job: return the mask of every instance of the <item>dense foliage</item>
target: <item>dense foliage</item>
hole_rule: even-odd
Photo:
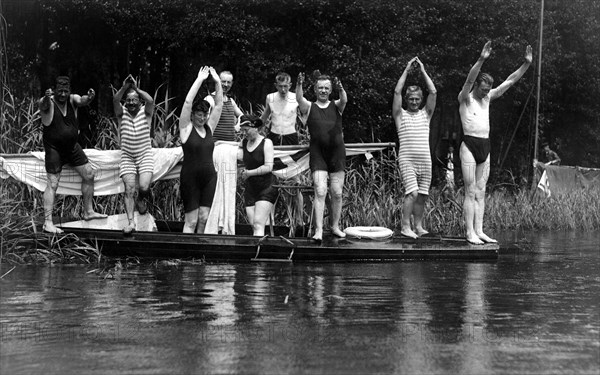
[[[93,86],[99,94],[93,109],[102,114],[111,114],[111,85],[116,87],[129,72],[141,79],[142,87],[150,92],[161,91],[161,96],[172,99],[165,109],[168,113],[178,108],[200,65],[212,65],[218,70],[232,70],[235,81],[233,93],[246,111],[255,110],[273,88],[274,75],[283,69],[295,77],[298,73],[316,70],[340,77],[348,92],[349,102],[344,117],[346,141],[392,141],[396,138],[391,119],[392,90],[407,61],[416,54],[424,62],[438,89],[438,103],[432,126],[431,141],[434,158],[443,159],[454,133],[459,138],[461,130],[456,98],[470,67],[476,60],[486,39],[492,40],[494,51],[482,69],[495,76],[497,85],[522,63],[526,44],[532,44],[537,62],[540,0],[195,0],[23,0],[3,3],[2,13],[7,23],[2,29],[8,65],[2,64],[12,93],[18,98],[41,95],[57,74],[70,74],[76,92],[82,93]],[[599,166],[600,68],[600,2],[584,0],[545,0],[541,106],[541,140],[556,145],[565,165]],[[492,164],[500,179],[527,177],[533,152],[536,68],[532,66],[521,81],[492,106]],[[417,74],[412,74],[406,84],[422,84]]]

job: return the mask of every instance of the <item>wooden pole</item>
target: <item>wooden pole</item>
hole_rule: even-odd
[[[540,105],[541,78],[542,64],[542,52],[543,30],[544,1],[545,0],[541,0],[540,15],[539,37],[538,50],[538,58],[537,81],[536,108],[535,119],[535,127],[534,150],[534,159],[537,160],[538,158],[539,119]],[[533,175],[534,177],[532,183],[532,189],[536,189],[538,179],[537,172],[537,168],[534,167]]]

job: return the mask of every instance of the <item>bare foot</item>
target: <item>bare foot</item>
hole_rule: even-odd
[[[91,212],[93,213],[85,214],[83,216],[84,220],[87,221],[98,219],[103,219],[109,217],[105,214],[103,214],[96,212]]]
[[[413,230],[409,228],[406,228],[401,230],[401,235],[411,238],[416,239],[418,238],[418,236]]]
[[[315,230],[315,234],[313,235],[312,239],[318,241],[322,241],[322,229],[320,230]]]
[[[332,230],[331,230],[334,235],[340,238],[344,238],[346,237],[346,233],[342,231],[338,228],[332,228]]]
[[[497,243],[497,240],[491,238],[484,233],[482,232],[480,233],[477,234],[477,235],[483,242],[488,243]]]
[[[45,222],[43,226],[43,231],[47,233],[58,234],[64,233],[65,232],[61,229],[57,227],[52,223]]]
[[[429,232],[423,228],[417,228],[417,231],[416,232],[419,237],[429,234]]]
[[[123,232],[125,235],[129,235],[133,233],[135,231],[135,227],[134,223],[130,222],[129,222],[127,226],[124,227]]]
[[[478,237],[479,236],[473,235],[469,236],[469,234],[466,238],[467,242],[468,242],[475,245],[480,245],[485,243]]]

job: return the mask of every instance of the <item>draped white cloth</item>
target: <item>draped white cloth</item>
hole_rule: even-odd
[[[44,163],[45,152],[32,152],[18,156],[6,155],[0,158],[0,178],[6,178],[11,177],[41,191],[45,190],[47,181]],[[121,154],[121,150],[107,150],[83,149],[96,173],[94,188],[94,195],[98,196],[124,193],[124,186],[119,176],[119,165]],[[183,156],[181,147],[175,148],[158,148],[152,149],[154,158],[153,182],[158,180],[178,178],[180,174],[180,167],[179,163]],[[57,193],[64,195],[81,195],[81,176],[72,168],[65,164],[62,170]]]
[[[206,225],[204,233],[215,234],[220,230],[222,234],[235,234],[236,199],[237,183],[237,154],[239,146],[237,143],[223,142],[217,142],[213,152],[213,160],[217,174],[217,183],[212,205]]]
[[[26,154],[6,154],[0,155],[0,178],[5,179],[11,177],[41,191],[45,190],[47,181],[44,163],[44,152],[31,152]],[[96,170],[95,191],[95,196],[115,194],[124,192],[124,187],[119,175],[120,150],[107,150],[85,149],[86,154],[92,166]],[[309,155],[307,146],[283,146],[281,150],[275,147],[274,155],[275,163],[273,174],[280,178],[289,179],[309,169]],[[179,163],[183,157],[183,152],[180,146],[173,148],[153,148],[154,162],[153,181],[179,178],[181,167]],[[81,178],[77,172],[66,164],[61,174],[57,193],[64,195],[81,195]],[[346,155],[350,156],[379,151],[394,144],[353,144],[346,147]],[[231,162],[234,152],[231,150],[231,155],[225,157],[228,161],[229,176],[236,177],[236,169]],[[233,144],[229,143],[228,151],[233,149]],[[213,157],[215,163],[217,158]]]

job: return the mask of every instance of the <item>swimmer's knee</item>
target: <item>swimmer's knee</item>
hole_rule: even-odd
[[[314,191],[315,195],[318,197],[325,197],[327,193],[327,186],[318,185],[320,186],[315,186]]]
[[[418,190],[414,190],[405,194],[405,198],[416,199],[418,196]]]
[[[84,167],[83,172],[81,175],[83,181],[86,182],[94,182],[96,175],[97,174],[95,169],[93,169],[89,164],[85,166]]]

